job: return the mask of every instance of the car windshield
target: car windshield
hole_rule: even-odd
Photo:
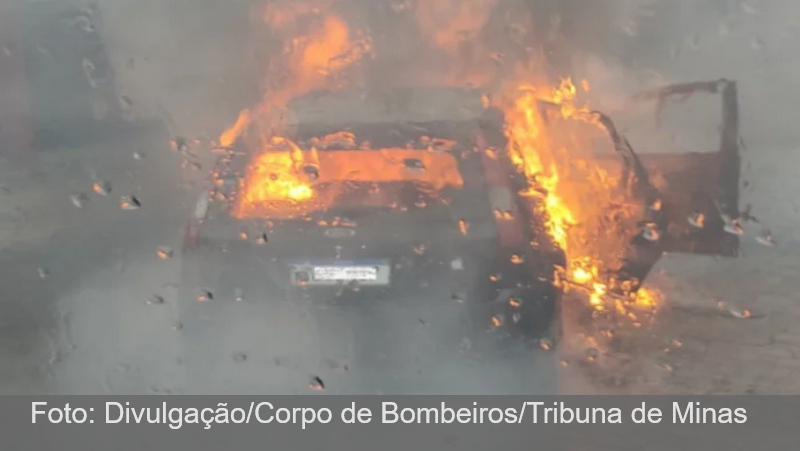
[[[7,394],[413,394],[729,394],[797,392],[800,314],[797,305],[800,207],[795,198],[798,130],[792,112],[797,82],[798,3],[789,1],[501,0],[104,0],[82,1],[0,0],[0,393]]]

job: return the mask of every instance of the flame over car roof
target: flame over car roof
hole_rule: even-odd
[[[298,217],[336,205],[346,193],[348,186],[362,184],[412,183],[436,192],[446,188],[462,188],[463,182],[456,157],[446,152],[393,148],[366,150],[349,150],[303,151],[295,146],[295,150],[265,151],[255,156],[251,162],[242,181],[233,216],[240,218],[268,217],[274,219],[286,219]],[[381,195],[379,185],[372,198],[362,201],[390,208],[392,200]],[[409,160],[417,164],[418,168],[408,167]]]

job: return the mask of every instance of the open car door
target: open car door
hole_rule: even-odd
[[[606,135],[614,152],[586,160],[611,171],[620,171],[628,201],[639,205],[635,231],[626,243],[627,248],[615,250],[624,255],[614,277],[618,280],[630,280],[634,291],[664,253],[690,253],[725,256],[737,256],[741,229],[739,208],[740,147],[737,89],[735,82],[723,79],[709,82],[697,82],[673,85],[634,96],[634,106],[655,105],[655,115],[647,118],[656,129],[637,141],[631,140],[618,127],[609,115],[596,111],[589,113],[584,121],[599,125]],[[670,145],[658,145],[656,136],[663,131],[662,115],[668,102],[675,99],[685,100],[697,93],[716,95],[721,99],[721,123],[714,130],[718,140],[715,149],[680,150]],[[540,102],[541,113],[549,127],[559,127],[558,122],[572,121],[558,114],[559,105]],[[634,145],[642,145],[645,151],[639,152]],[[704,114],[706,120],[712,114]]]

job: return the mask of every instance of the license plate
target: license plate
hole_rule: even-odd
[[[298,286],[333,286],[350,283],[357,283],[363,286],[388,286],[391,282],[391,262],[387,260],[379,260],[344,261],[336,260],[307,261],[295,261],[289,262],[292,284]]]
[[[342,266],[315,266],[312,271],[312,277],[314,281],[376,281],[378,278],[378,267]]]

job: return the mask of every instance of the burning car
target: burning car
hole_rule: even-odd
[[[447,88],[413,89],[364,94],[352,91],[314,93],[294,100],[289,106],[288,132],[280,136],[271,135],[254,122],[233,147],[222,149],[210,190],[202,194],[186,234],[183,287],[188,291],[181,300],[186,330],[200,322],[213,321],[220,310],[233,309],[236,300],[264,304],[288,300],[367,311],[394,305],[415,313],[421,324],[436,316],[483,336],[549,338],[556,332],[557,294],[552,282],[557,253],[531,247],[537,222],[520,207],[517,191],[525,187],[506,158],[502,116],[487,106],[479,93]],[[369,320],[379,328],[391,328],[392,318],[379,321]]]

